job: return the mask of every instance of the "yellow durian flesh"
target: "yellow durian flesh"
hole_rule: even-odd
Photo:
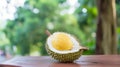
[[[73,48],[73,44],[69,36],[67,35],[69,34],[63,33],[59,33],[55,34],[52,38],[52,46],[56,49],[61,51],[64,50],[71,50]]]

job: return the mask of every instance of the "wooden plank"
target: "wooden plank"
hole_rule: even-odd
[[[85,55],[81,56],[78,60],[74,61],[74,63],[60,63],[57,61],[53,59],[49,56],[41,56],[37,57],[33,56],[35,57],[31,56],[21,57],[16,57],[1,64],[7,65],[5,64],[10,65],[14,65],[24,67],[120,67],[120,56],[118,55],[92,55],[84,56]]]

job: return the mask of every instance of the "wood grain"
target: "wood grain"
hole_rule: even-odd
[[[1,64],[8,65],[8,64],[10,65],[14,65],[24,67],[120,67],[120,56],[118,55],[90,55],[86,56],[85,55],[81,56],[78,60],[74,61],[74,63],[60,63],[57,61],[53,59],[49,56],[41,56],[37,57],[33,56],[35,57],[30,56],[22,57],[16,57]]]

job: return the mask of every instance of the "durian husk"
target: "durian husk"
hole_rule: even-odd
[[[53,56],[51,57],[59,61],[59,62],[70,63],[68,62],[73,62],[73,61],[78,59],[82,54],[83,50],[81,49],[77,52],[72,53],[62,54],[56,53],[49,49],[48,45],[46,43],[46,47],[47,53],[51,56]]]

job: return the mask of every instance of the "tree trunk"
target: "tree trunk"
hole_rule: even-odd
[[[116,31],[116,13],[115,4],[115,0],[97,0],[98,10],[98,19],[97,28],[96,37],[97,35],[96,40],[96,54],[117,54],[117,46]]]

